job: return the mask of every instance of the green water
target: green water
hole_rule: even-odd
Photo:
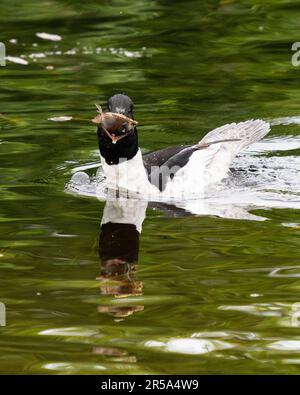
[[[299,68],[291,65],[291,44],[300,40],[299,25],[300,1],[232,1],[129,0],[95,1],[16,1],[0,0],[1,40],[6,44],[7,56],[19,57],[24,54],[27,66],[7,61],[7,66],[0,68],[0,111],[6,118],[0,119],[0,156],[1,174],[0,197],[0,301],[6,305],[6,326],[0,327],[0,373],[93,374],[177,373],[210,374],[274,373],[299,374],[300,354],[300,323],[297,318],[300,286],[300,226],[284,227],[282,223],[299,223],[299,211],[291,209],[253,209],[253,213],[268,218],[265,222],[248,221],[202,216],[169,217],[164,211],[148,209],[139,243],[139,255],[135,273],[111,279],[102,275],[98,248],[100,223],[104,207],[104,202],[67,193],[63,190],[75,167],[98,161],[97,144],[94,127],[84,122],[52,123],[46,120],[51,116],[72,115],[88,119],[95,115],[94,102],[104,103],[109,95],[123,90],[135,100],[141,147],[147,151],[174,144],[195,142],[209,130],[228,122],[256,118],[273,118],[300,114]],[[271,136],[298,135],[299,125],[273,126]],[[35,34],[43,32],[60,35],[63,39],[57,42],[38,38]]]

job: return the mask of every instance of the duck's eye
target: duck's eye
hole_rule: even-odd
[[[127,124],[125,123],[123,123],[121,129],[122,127],[122,131],[123,133],[127,132]]]

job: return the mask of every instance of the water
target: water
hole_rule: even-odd
[[[0,67],[1,85],[0,153],[1,157],[0,262],[1,289],[0,300],[6,307],[6,326],[0,326],[0,372],[5,373],[211,373],[299,373],[300,354],[299,243],[300,224],[299,209],[299,69],[291,65],[292,43],[298,39],[297,13],[300,2],[218,1],[135,1],[43,2],[34,0],[26,3],[2,1],[0,12],[2,27],[0,41],[6,43],[7,67]],[[259,117],[273,121],[269,137],[235,159],[235,178],[223,182],[208,198],[185,205],[143,204],[137,201],[110,207],[93,197],[93,184],[83,184],[72,193],[64,188],[75,172],[83,171],[93,177],[98,161],[95,128],[83,120],[95,116],[94,102],[104,104],[107,96],[123,90],[135,100],[141,147],[145,152],[171,145],[198,141],[206,132],[225,123]],[[116,250],[128,255],[121,274],[111,276],[115,268],[108,241],[112,234],[120,236]],[[141,230],[140,236],[125,226],[114,229],[105,226],[105,218],[118,218],[126,214]],[[71,116],[80,119],[63,123],[49,122],[48,117]]]

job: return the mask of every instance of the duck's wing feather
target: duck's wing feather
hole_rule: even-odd
[[[150,181],[159,187],[162,192],[164,190],[169,180],[174,178],[175,175],[182,172],[181,170],[189,163],[190,171],[196,174],[195,179],[203,177],[204,172],[211,182],[218,182],[228,174],[229,170],[229,166],[238,153],[248,146],[260,140],[270,131],[270,127],[269,123],[261,120],[251,120],[239,123],[233,123],[225,125],[213,130],[204,136],[202,140],[196,145],[172,147],[150,154],[152,164],[149,166],[159,166],[148,172]],[[161,166],[163,165],[173,171],[163,173]],[[155,164],[155,154],[159,160]],[[165,155],[161,154],[165,151]]]
[[[190,145],[178,145],[180,146],[175,146],[169,147],[156,151],[148,153],[143,155],[143,159],[144,165],[148,173],[149,175],[151,171],[151,167],[154,167],[161,166],[166,163],[169,159],[180,152],[186,148],[191,147]]]
[[[199,146],[208,146],[207,150],[203,150],[203,155],[206,160],[206,167],[211,173],[216,175],[219,174],[219,179],[225,177],[229,170],[230,164],[239,153],[250,145],[262,139],[270,130],[270,124],[262,120],[250,120],[245,122],[228,124],[213,130],[204,136],[204,138],[199,142]],[[219,141],[220,143],[213,144]]]
[[[248,146],[262,139],[270,130],[270,125],[268,122],[261,120],[249,120],[244,122],[227,124],[217,128],[213,130],[208,133],[200,140],[199,145],[210,144],[217,141],[223,140],[224,144],[226,144],[226,139],[229,142],[228,149],[231,153],[232,159],[242,150]]]

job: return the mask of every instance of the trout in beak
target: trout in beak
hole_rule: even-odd
[[[102,129],[111,140],[114,145],[120,140],[132,133],[137,122],[133,118],[133,104],[131,100],[127,95],[118,94],[111,97],[108,101],[108,112],[103,112],[101,107],[96,104],[97,109],[99,114],[91,121],[97,124],[98,128],[102,128]]]

